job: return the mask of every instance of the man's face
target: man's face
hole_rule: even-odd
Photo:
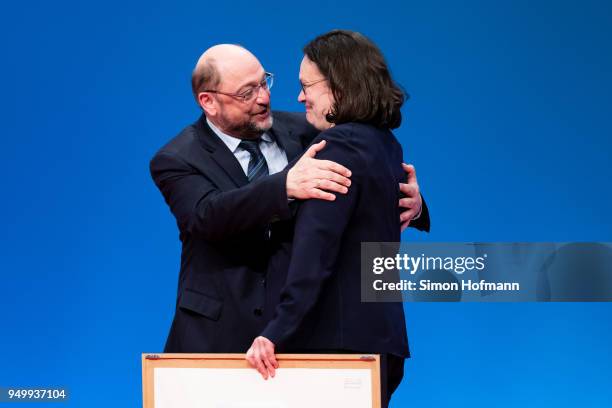
[[[242,95],[250,90],[254,93],[250,101],[238,96],[225,95],[220,93],[211,94],[217,103],[216,113],[211,119],[221,130],[230,135],[241,138],[249,139],[258,137],[272,127],[272,118],[270,108],[270,90],[260,84],[265,83],[265,75],[264,70],[260,63],[253,57],[231,62],[220,67],[221,81],[216,90],[220,92],[236,95]]]

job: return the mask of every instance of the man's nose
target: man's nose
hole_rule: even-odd
[[[270,92],[269,88],[259,87],[257,91],[257,95],[256,102],[260,104],[268,104],[270,101]]]
[[[298,102],[302,103],[306,101],[304,90],[300,90],[300,93],[299,93],[297,98]]]

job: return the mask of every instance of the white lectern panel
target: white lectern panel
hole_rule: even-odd
[[[155,408],[286,408],[339,407],[368,408],[372,407],[371,371],[366,369],[314,369],[304,368],[278,369],[275,377],[265,381],[255,369],[193,368],[154,368],[154,390]]]

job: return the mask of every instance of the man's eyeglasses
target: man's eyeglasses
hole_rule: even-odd
[[[307,83],[302,83],[300,80],[300,85],[303,93],[306,95],[307,91],[308,88],[318,83],[322,82],[326,80],[325,78],[317,80]]]
[[[240,93],[227,93],[215,90],[204,90],[201,92],[207,92],[220,94],[228,96],[233,97],[240,100],[245,103],[251,102],[258,96],[260,89],[269,90],[273,87],[273,80],[274,74],[265,71],[264,75],[264,79],[256,86],[251,87],[244,91]]]

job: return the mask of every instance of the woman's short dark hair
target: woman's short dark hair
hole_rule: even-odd
[[[305,55],[317,66],[323,75],[328,81],[335,100],[327,119],[331,123],[363,122],[382,128],[396,128],[400,126],[402,117],[400,109],[407,96],[399,86],[392,79],[384,57],[376,45],[369,39],[357,32],[342,30],[333,30],[316,38],[306,45],[303,50]]]

